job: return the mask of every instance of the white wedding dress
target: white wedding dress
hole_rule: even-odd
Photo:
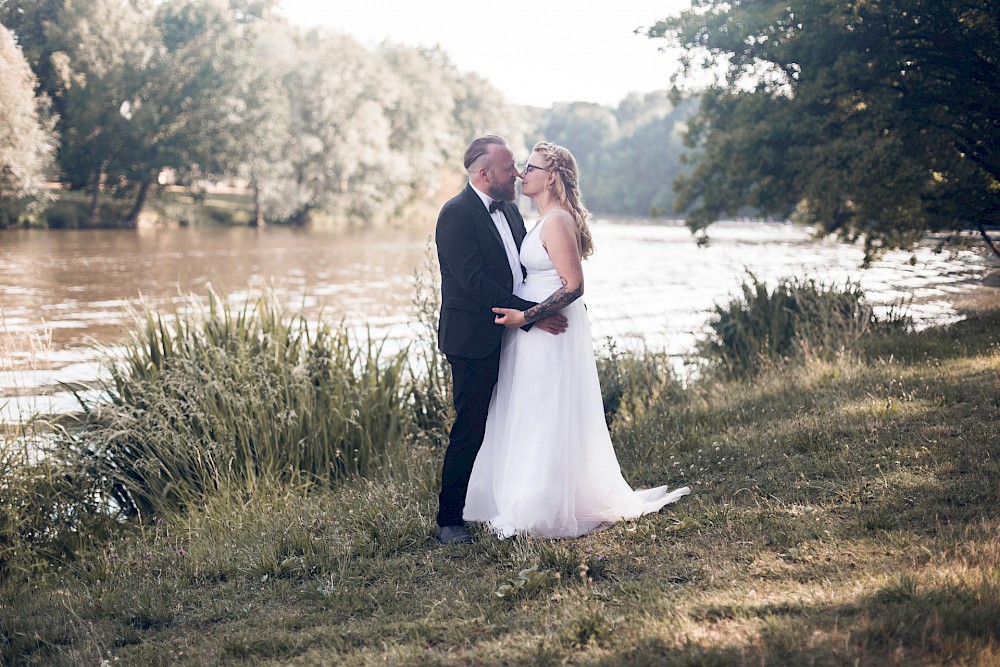
[[[534,327],[529,330],[508,329],[503,340],[499,378],[491,401],[484,442],[472,470],[464,512],[466,521],[484,522],[501,537],[525,534],[553,538],[575,537],[589,532],[603,524],[655,512],[690,492],[686,486],[669,492],[667,486],[634,491],[622,476],[605,421],[590,324],[583,301],[578,299],[562,311],[569,321],[568,331],[556,336]],[[519,257],[527,272],[526,280],[515,292],[524,299],[541,302],[562,285],[559,277],[541,241],[542,217],[524,239]]]

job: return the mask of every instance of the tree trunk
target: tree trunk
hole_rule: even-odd
[[[989,249],[1000,259],[1000,251],[991,239],[985,227],[982,223],[977,221],[977,226],[981,236]]]
[[[143,207],[150,188],[154,180],[154,176],[150,175],[141,183],[137,197],[135,202],[125,221],[125,227],[132,229],[137,227],[138,219]]]
[[[98,226],[99,203],[101,183],[103,179],[103,171],[100,166],[95,169],[91,181],[92,194],[88,212],[88,224],[92,227]]]
[[[260,193],[258,181],[255,177],[251,177],[251,182],[253,209],[252,218],[249,223],[249,226],[260,228],[264,226],[265,224],[260,203]]]

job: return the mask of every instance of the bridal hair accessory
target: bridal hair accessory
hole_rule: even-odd
[[[562,178],[566,185],[572,188],[576,188],[576,182],[572,175],[568,171],[561,167],[557,167]]]

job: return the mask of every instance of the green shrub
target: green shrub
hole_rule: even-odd
[[[167,316],[147,311],[139,317],[124,347],[125,357],[112,367],[103,400],[85,407],[86,426],[67,438],[66,448],[79,454],[89,466],[98,490],[129,512],[162,513],[201,501],[206,495],[229,494],[238,499],[263,485],[329,483],[345,476],[374,474],[402,455],[404,437],[411,429],[406,351],[383,356],[382,345],[371,340],[354,342],[346,329],[286,316],[273,297],[264,296],[235,313],[213,292],[207,313],[199,308]]]
[[[61,197],[47,208],[41,216],[48,228],[53,229],[74,229],[81,226],[81,219],[85,218],[86,208],[82,203],[68,200]]]
[[[71,562],[82,548],[105,540],[114,526],[112,517],[98,497],[88,492],[89,485],[81,469],[50,446],[52,439],[41,434],[41,424],[4,425],[0,434],[0,581],[6,581],[17,571],[25,578],[37,579],[55,564]]]
[[[732,375],[754,375],[766,366],[785,361],[800,359],[810,355],[838,354],[854,347],[861,338],[875,330],[909,327],[910,321],[906,315],[894,308],[885,319],[879,319],[857,283],[848,283],[841,287],[818,283],[814,279],[783,278],[772,291],[752,274],[741,288],[741,296],[732,300],[725,306],[716,306],[709,324],[711,335],[700,347],[700,354],[719,363]]]
[[[668,355],[664,352],[652,351],[644,348],[638,351],[622,352],[612,339],[608,338],[604,348],[598,353],[597,364],[606,421],[610,429],[616,420],[627,421],[640,417],[653,405],[661,400],[680,396],[684,391],[683,386],[672,366]]]

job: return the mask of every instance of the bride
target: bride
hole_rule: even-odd
[[[686,486],[669,492],[666,486],[645,490],[633,490],[622,476],[605,421],[589,320],[582,300],[584,281],[581,261],[593,252],[586,211],[580,200],[575,159],[567,149],[547,142],[537,143],[521,174],[523,194],[531,198],[539,211],[538,221],[521,244],[520,259],[528,274],[515,295],[539,303],[526,311],[493,307],[497,323],[508,326],[502,346],[499,377],[490,405],[485,438],[472,471],[463,519],[485,523],[501,537],[524,534],[553,538],[575,537],[590,532],[602,524],[653,512],[691,492]],[[567,333],[557,336],[519,327],[560,311],[569,321]]]

